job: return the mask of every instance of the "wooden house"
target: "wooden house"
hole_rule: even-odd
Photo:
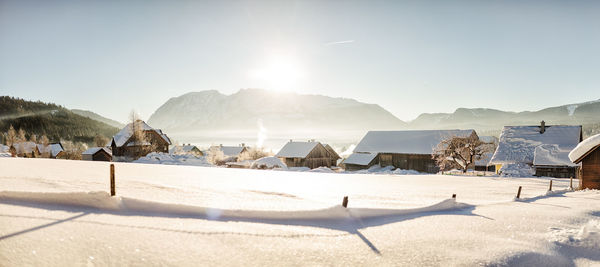
[[[110,149],[111,148],[103,147],[93,147],[88,149],[82,153],[82,160],[97,161],[112,161],[112,153]]]
[[[36,158],[40,157],[40,152],[36,143],[30,141],[28,142],[23,142],[15,143],[12,145],[10,149],[10,153],[14,156],[19,157],[32,158]]]
[[[579,178],[579,189],[600,189],[600,133],[584,140],[569,153],[569,159],[576,164],[582,164],[577,174],[577,178]]]
[[[567,154],[582,141],[582,126],[556,125],[547,126],[543,120],[539,126],[505,126],[500,136],[499,143],[490,163],[496,166],[496,172],[501,173],[503,166],[516,165],[531,167],[531,172],[537,176],[558,177],[566,178],[575,176],[577,165],[570,161]]]
[[[320,167],[329,167],[336,166],[337,161],[340,157],[331,148],[327,150],[326,146],[313,140],[307,142],[295,141],[291,140],[274,156],[278,158],[289,167],[307,167],[312,169]]]
[[[240,156],[244,153],[248,151],[248,147],[243,144],[243,143],[238,146],[224,146],[221,144],[217,146],[211,146],[208,153],[218,152],[222,153],[224,158],[218,162],[217,161],[217,165],[222,165],[228,162],[236,162]]]
[[[45,158],[60,158],[63,153],[64,155],[64,149],[61,143],[54,143],[52,144],[45,145],[41,144],[37,144],[38,148],[40,152],[40,157]]]
[[[183,145],[177,145],[169,149],[169,153],[172,154],[191,154],[199,156],[204,156],[204,154],[197,146],[189,144],[185,144]]]
[[[152,152],[157,152],[168,153],[168,149],[171,142],[169,138],[159,129],[155,129],[151,127],[142,120],[138,120],[127,125],[111,139],[110,144],[114,161],[116,157],[123,157],[124,160],[133,160],[144,156]]]
[[[432,156],[433,149],[443,140],[454,136],[458,136],[465,137],[470,136],[477,137],[475,130],[416,130],[414,131],[369,131],[356,147],[351,155],[341,163],[348,170],[366,169],[374,165],[378,164],[382,167],[391,166],[397,168],[429,173],[437,173],[439,168]]]

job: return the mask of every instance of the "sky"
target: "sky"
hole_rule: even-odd
[[[600,99],[600,1],[191,1],[63,1],[0,0],[0,94],[57,103],[66,107],[90,110],[110,118],[125,122],[133,109],[146,119],[169,98],[195,91],[216,90],[230,95],[244,87],[351,98],[364,102],[378,104],[403,120],[412,120],[422,113],[451,112],[460,107],[482,107],[513,111],[535,110],[547,107]]]

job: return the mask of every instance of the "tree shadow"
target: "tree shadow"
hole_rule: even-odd
[[[75,215],[64,219],[56,220],[56,221],[41,225],[23,230],[9,234],[2,236],[0,236],[0,241],[6,239],[23,234],[38,230],[55,225],[69,221],[82,217],[89,214],[89,212],[82,212],[81,214]]]

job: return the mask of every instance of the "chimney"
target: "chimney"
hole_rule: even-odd
[[[223,147],[223,144],[219,144],[219,147]]]
[[[245,147],[245,143],[241,143],[241,147]]]
[[[289,142],[293,142],[292,138],[291,140],[290,138]]]
[[[546,126],[545,125],[545,121],[542,120],[541,122],[540,129],[540,134],[543,134],[545,131]]]

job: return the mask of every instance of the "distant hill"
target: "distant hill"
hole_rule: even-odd
[[[492,109],[478,108],[460,108],[452,113],[426,113],[422,114],[413,121],[408,122],[408,127],[412,129],[461,129],[472,128],[482,132],[498,130],[507,125],[538,125],[543,119],[547,124],[584,125],[584,132],[590,134],[598,131],[597,123],[600,123],[600,100],[588,102],[551,107],[536,111],[510,112]]]
[[[337,130],[397,129],[404,127],[405,123],[378,105],[362,103],[352,99],[327,97],[328,96],[275,92],[258,89],[244,89],[230,95],[224,95],[215,90],[189,93],[178,97],[171,98],[154,112],[148,121],[150,125],[171,132],[213,130],[227,130],[256,129],[259,122],[268,130],[309,130],[313,129],[323,132]]]
[[[92,143],[95,136],[99,134],[108,137],[113,136],[119,129],[104,123],[76,114],[70,110],[58,105],[52,103],[36,102],[5,96],[0,96],[0,133],[5,134],[11,125],[17,130],[21,128],[26,131],[28,139],[32,133],[38,136],[46,135],[52,143],[62,140],[79,142]]]
[[[79,115],[101,122],[120,129],[126,126],[125,125],[125,124],[119,122],[111,119],[106,118],[98,114],[91,111],[85,110],[75,109],[71,109],[72,112]]]

